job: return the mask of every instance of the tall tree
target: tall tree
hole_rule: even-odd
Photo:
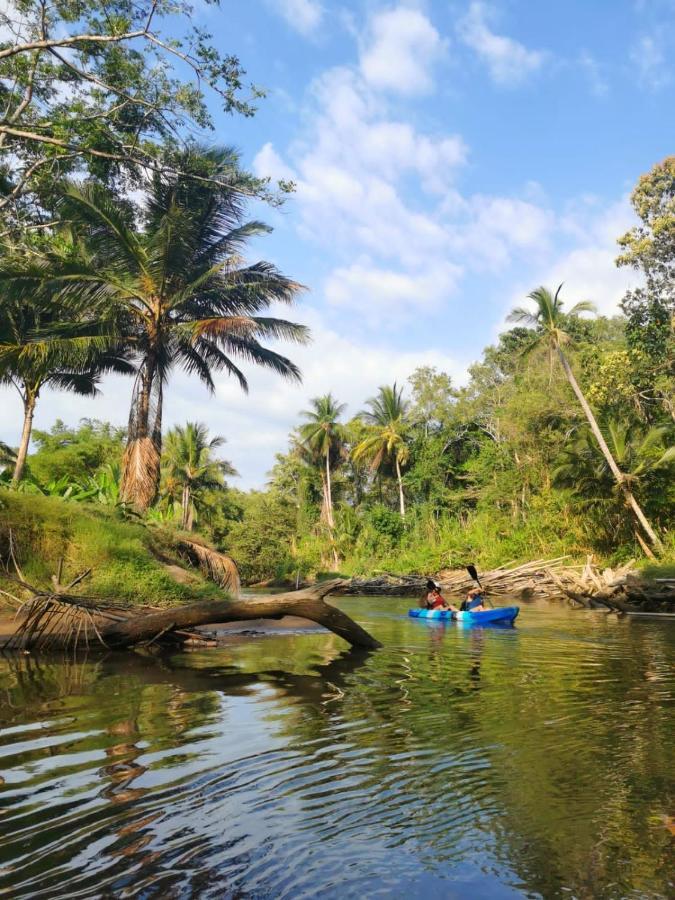
[[[534,311],[519,307],[514,309],[509,316],[509,320],[527,325],[534,329],[534,337],[530,344],[529,349],[539,346],[547,347],[551,361],[557,355],[569,382],[580,404],[595,438],[606,460],[613,477],[623,493],[626,503],[632,511],[651,544],[658,549],[662,549],[661,542],[648,521],[637,501],[624,474],[619,468],[610,450],[587,400],[578,383],[563,349],[572,340],[566,328],[566,320],[573,319],[581,313],[594,311],[593,304],[586,301],[576,304],[565,314],[563,310],[563,303],[560,298],[561,284],[554,295],[542,285],[527,296],[535,305]]]
[[[126,351],[113,347],[102,348],[92,345],[83,350],[60,339],[44,340],[44,333],[66,335],[78,328],[78,323],[67,315],[68,311],[56,304],[43,304],[27,297],[15,302],[6,297],[0,307],[0,384],[10,384],[17,390],[23,405],[23,426],[14,466],[12,483],[16,485],[23,475],[32,432],[36,405],[42,390],[46,387],[90,396],[97,393],[97,384],[102,374],[111,371],[127,374],[134,373],[134,366],[128,361]]]
[[[194,524],[195,512],[204,491],[222,491],[225,487],[224,476],[237,474],[228,461],[214,459],[214,451],[225,443],[225,439],[219,436],[209,439],[207,426],[201,423],[188,422],[185,427],[176,426],[167,433],[163,455],[167,488],[172,494],[176,491],[180,492],[181,518],[181,527],[190,532]]]
[[[656,403],[667,410],[671,418],[675,420],[675,374],[673,367],[675,344],[675,155],[666,159],[640,178],[631,196],[632,207],[641,221],[618,240],[622,251],[616,261],[618,266],[629,266],[643,274],[644,284],[626,293],[621,305],[628,320],[626,333],[633,364],[634,379],[642,405],[648,410]]]
[[[322,467],[322,483],[323,493],[322,516],[331,530],[334,528],[331,470],[339,461],[343,454],[347,436],[347,428],[339,420],[346,408],[346,404],[341,404],[330,394],[311,399],[311,409],[300,414],[309,421],[299,427],[299,434],[301,442],[320,463]]]
[[[69,173],[79,172],[121,189],[140,180],[144,171],[181,171],[180,162],[173,151],[183,148],[186,136],[198,129],[214,129],[208,105],[247,116],[254,114],[254,102],[263,93],[253,85],[245,85],[245,72],[236,56],[220,53],[208,32],[194,20],[192,4],[184,0],[58,0],[4,0],[0,16],[0,149],[5,155],[0,167],[0,216],[5,215],[3,233],[21,232],[22,227],[41,227],[51,218],[50,185]],[[246,193],[267,194],[266,181],[251,178],[246,185]],[[220,0],[206,0],[215,7]]]
[[[270,230],[259,221],[245,221],[240,191],[208,181],[174,176],[161,177],[156,173],[148,180],[142,231],[135,230],[125,210],[105,188],[94,184],[68,186],[59,211],[83,240],[89,253],[70,261],[44,259],[4,273],[5,281],[22,285],[24,291],[38,284],[57,292],[57,300],[86,315],[90,324],[77,337],[76,345],[99,347],[121,342],[131,349],[138,365],[129,418],[128,440],[123,462],[122,498],[143,511],[151,505],[159,488],[163,392],[173,367],[178,365],[190,374],[196,374],[211,392],[215,390],[213,373],[223,370],[235,377],[244,391],[248,389],[247,379],[232,359],[237,358],[271,369],[286,378],[300,380],[299,369],[287,358],[259,343],[261,338],[304,341],[308,334],[306,327],[281,319],[257,315],[276,302],[291,303],[302,287],[265,261],[245,265],[240,254],[249,239]],[[218,179],[219,173],[236,171],[239,157],[230,148],[188,153],[182,167]]]
[[[360,414],[365,422],[372,426],[372,433],[363,439],[353,451],[353,456],[356,461],[362,458],[371,459],[371,470],[376,471],[387,463],[392,465],[396,474],[399,496],[400,517],[405,518],[405,501],[402,478],[402,468],[408,461],[410,453],[407,441],[409,403],[403,398],[403,388],[398,389],[395,382],[392,386],[380,386],[377,395],[366,402],[368,409]]]

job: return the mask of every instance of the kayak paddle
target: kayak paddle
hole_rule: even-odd
[[[475,581],[482,590],[482,586],[478,577],[477,571],[474,565],[471,564],[465,567],[471,579]]]
[[[482,592],[484,590],[478,577],[476,567],[472,564],[466,566],[466,570],[473,581],[477,583]],[[492,606],[492,602],[485,598],[488,603]]]

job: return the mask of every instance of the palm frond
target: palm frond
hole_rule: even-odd
[[[236,564],[232,558],[226,554],[216,550],[193,538],[189,539],[181,536],[177,545],[183,550],[190,561],[198,566],[204,575],[237,598],[240,591],[240,577]]]

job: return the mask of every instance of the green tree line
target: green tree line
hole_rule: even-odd
[[[370,571],[376,568],[428,570],[468,556],[487,562],[554,552],[661,555],[672,549],[673,469],[673,322],[675,306],[675,157],[669,157],[640,179],[631,197],[638,224],[619,239],[618,264],[640,272],[640,286],[623,297],[621,317],[593,318],[591,302],[567,308],[564,287],[538,287],[512,316],[515,325],[470,368],[468,383],[458,389],[444,372],[420,368],[403,384],[383,385],[349,419],[340,396],[314,397],[291,436],[289,450],[278,457],[266,491],[244,494],[227,487],[231,466],[216,455],[221,440],[195,421],[164,435],[163,420],[172,374],[181,368],[213,392],[217,373],[226,373],[248,390],[242,363],[263,366],[288,379],[300,379],[298,367],[269,342],[307,340],[305,326],[267,313],[279,303],[293,304],[303,287],[267,261],[247,261],[247,246],[268,227],[248,215],[250,199],[278,203],[290,184],[271,185],[243,170],[236,150],[194,141],[213,127],[207,106],[215,99],[226,113],[250,116],[262,91],[247,82],[238,58],[218,53],[208,33],[194,26],[188,3],[110,0],[102,13],[96,0],[12,0],[0,14],[5,39],[0,47],[0,383],[13,387],[23,410],[23,426],[12,446],[0,445],[1,478],[18,488],[107,503],[138,516],[168,518],[187,530],[199,528],[238,559],[249,579],[306,573],[324,568]],[[45,388],[94,394],[109,371],[130,377],[129,417],[124,433],[86,422],[70,435],[35,433],[37,452],[29,451]],[[109,441],[120,451],[97,460],[94,445]],[[71,461],[64,470],[47,462],[49,454]]]

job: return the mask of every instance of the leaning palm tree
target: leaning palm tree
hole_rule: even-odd
[[[322,484],[323,494],[322,517],[330,529],[334,528],[331,472],[342,456],[347,438],[347,428],[338,420],[346,408],[346,404],[341,404],[330,394],[310,399],[311,409],[300,413],[308,421],[298,429],[301,442],[311,455],[322,464]]]
[[[526,349],[531,350],[538,346],[546,346],[551,362],[557,354],[569,382],[580,404],[595,438],[611,472],[624,497],[651,544],[659,550],[663,550],[661,542],[645,516],[630,487],[629,481],[619,468],[600,429],[593,413],[575,377],[562,347],[572,344],[572,339],[565,329],[566,320],[585,312],[595,312],[595,306],[587,301],[578,303],[565,313],[563,309],[563,303],[560,298],[561,284],[553,295],[549,290],[542,286],[531,292],[527,297],[535,303],[535,310],[520,307],[515,308],[510,314],[507,320],[523,324],[536,330],[533,339]]]
[[[167,433],[163,455],[167,485],[171,494],[180,493],[181,527],[187,531],[192,531],[195,515],[195,507],[204,491],[224,491],[224,476],[237,474],[230,463],[213,457],[213,451],[225,443],[225,439],[219,436],[209,439],[207,426],[201,423],[188,422],[185,427],[177,426]]]
[[[12,485],[16,486],[23,476],[31,436],[36,405],[41,392],[46,387],[68,391],[85,396],[96,395],[98,381],[104,372],[132,373],[134,369],[122,349],[113,347],[99,348],[93,345],[82,350],[62,341],[58,335],[77,328],[77,323],[67,316],[67,311],[53,303],[42,304],[28,297],[20,300],[5,298],[0,307],[0,384],[12,385],[20,396],[23,406],[23,428],[13,467]],[[46,335],[56,336],[53,343]]]
[[[398,390],[395,382],[392,386],[380,386],[377,396],[367,401],[368,410],[361,413],[362,419],[373,427],[372,432],[357,445],[352,454],[355,462],[362,458],[371,459],[371,469],[376,472],[383,464],[388,463],[394,466],[398,487],[401,518],[405,518],[405,502],[401,469],[408,462],[410,454],[407,439],[408,422],[407,417],[409,405],[403,398],[403,389]]]
[[[188,153],[180,166],[193,177],[156,175],[147,182],[142,230],[136,230],[129,218],[128,209],[103,187],[94,184],[68,185],[58,211],[85,243],[88,253],[54,268],[50,262],[34,265],[33,278],[61,291],[58,299],[86,313],[91,323],[78,337],[79,343],[121,341],[133,350],[138,367],[129,416],[128,441],[123,460],[122,499],[145,511],[156,497],[160,475],[163,390],[175,365],[200,378],[209,390],[215,391],[214,373],[222,370],[233,376],[244,390],[248,389],[247,379],[233,359],[239,359],[271,369],[284,377],[299,380],[299,370],[289,359],[262,345],[260,339],[306,340],[307,329],[286,320],[258,315],[277,302],[291,303],[302,287],[265,261],[246,265],[240,254],[248,239],[270,230],[260,222],[243,220],[247,177],[238,167],[238,157],[233,150],[219,149]],[[24,285],[30,284],[31,272],[23,272]],[[220,187],[202,176],[217,176]]]

